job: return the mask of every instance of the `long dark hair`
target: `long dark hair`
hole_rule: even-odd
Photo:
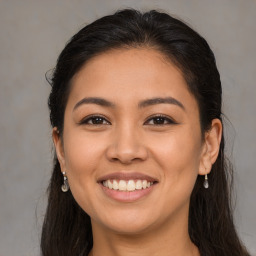
[[[70,88],[71,79],[89,59],[108,50],[122,48],[148,47],[158,50],[181,70],[187,83],[189,89],[196,99],[199,107],[202,135],[210,128],[212,120],[216,118],[222,120],[221,106],[222,102],[222,93],[220,77],[217,69],[214,55],[205,40],[197,33],[184,23],[164,13],[153,11],[143,13],[129,8],[104,17],[86,26],[74,35],[61,53],[59,57],[50,82],[52,88],[49,98],[50,119],[52,127],[57,127],[61,137],[63,130],[64,114]],[[207,190],[203,188],[203,177],[199,175],[191,196],[189,215],[189,234],[192,241],[199,249],[202,256],[242,256],[249,255],[238,237],[233,222],[230,194],[230,190],[232,183],[232,168],[225,157],[224,152],[224,139],[223,133],[218,157],[209,176],[210,186]],[[79,206],[74,199],[70,191],[63,193],[60,188],[63,181],[59,163],[55,154],[54,161],[54,167],[48,191],[48,205],[42,230],[41,249],[43,256],[87,255],[93,246],[92,232],[90,218]]]

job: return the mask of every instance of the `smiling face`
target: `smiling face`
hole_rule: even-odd
[[[54,131],[54,140],[58,157],[62,171],[66,171],[72,194],[79,205],[91,217],[93,228],[98,227],[122,233],[139,233],[155,229],[174,222],[180,225],[187,224],[190,195],[199,172],[203,173],[205,169],[203,161],[204,143],[201,137],[198,106],[194,96],[190,93],[180,70],[156,51],[151,49],[120,49],[101,54],[88,61],[84,67],[74,76],[65,112],[64,120],[63,141]]]

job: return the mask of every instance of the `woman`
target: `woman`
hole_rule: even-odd
[[[153,11],[143,13],[133,10],[124,10],[100,19],[85,27],[72,38],[60,55],[51,81],[52,89],[49,99],[50,116],[56,153],[53,172],[49,188],[49,200],[43,228],[41,241],[42,255],[88,255],[92,256],[125,255],[171,255],[175,256],[186,255],[215,255],[249,255],[237,236],[233,222],[230,204],[230,179],[233,173],[224,156],[224,143],[221,104],[221,83],[214,56],[207,43],[202,37],[182,22],[166,14]]]

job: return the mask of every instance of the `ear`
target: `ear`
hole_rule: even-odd
[[[61,171],[64,172],[66,171],[65,154],[64,155],[63,143],[58,130],[57,127],[54,127],[52,131],[52,135],[53,143],[54,143],[57,156],[59,163],[60,163]]]
[[[212,122],[210,130],[205,133],[205,138],[200,161],[199,172],[200,175],[204,175],[210,173],[212,166],[215,162],[218,156],[221,141],[222,135],[222,124],[220,120],[218,119],[213,119]]]

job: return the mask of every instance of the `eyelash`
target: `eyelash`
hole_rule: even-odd
[[[152,125],[161,126],[165,125],[178,124],[173,119],[164,115],[158,114],[148,118],[144,124],[148,125]],[[80,124],[87,125],[109,125],[111,124],[104,116],[100,115],[92,115],[87,117],[80,122]],[[150,124],[151,121],[157,121],[157,120],[161,122],[162,121],[165,123],[152,123]],[[104,123],[93,123],[93,120],[97,122],[100,121],[106,122]]]
[[[153,125],[161,126],[166,125],[177,124],[177,122],[176,122],[171,118],[167,116],[161,114],[157,114],[157,115],[152,116],[149,118],[147,120],[144,124]],[[157,120],[160,121],[158,120],[164,121],[164,123],[156,124],[157,123],[149,124],[150,121],[155,121]]]
[[[93,115],[89,116],[83,119],[80,123],[80,124],[87,125],[104,125],[108,124],[107,125],[111,124],[104,116],[98,115]],[[97,119],[100,119],[106,122],[106,124],[99,123],[95,123],[95,124],[91,122],[94,120],[97,121]],[[91,123],[89,123],[90,121]]]

